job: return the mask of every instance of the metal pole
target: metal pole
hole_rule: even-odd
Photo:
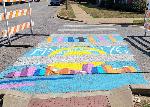
[[[4,13],[4,16],[6,24],[7,37],[9,45],[11,45],[10,34],[9,36],[8,30],[8,26],[9,26],[7,18],[6,19],[7,11],[5,6],[5,2],[6,1],[2,0]]]
[[[145,32],[144,36],[146,36],[147,32],[147,28],[145,28],[146,19],[146,17],[147,11],[145,9],[144,21],[144,26],[145,30],[143,31]]]
[[[66,0],[66,10],[68,10],[68,0]]]
[[[149,5],[150,1],[148,0],[146,2],[145,14],[144,18],[144,25],[146,24],[145,23],[147,22],[146,18],[147,20],[147,11],[150,11],[150,3]],[[147,28],[145,28],[145,25],[144,27],[145,29],[145,33],[144,36],[148,35],[147,34]]]
[[[30,20],[30,28],[31,26],[30,30],[32,35],[33,35],[33,29],[32,24],[31,11],[31,7],[30,0],[28,0],[28,6],[30,10],[29,16]]]

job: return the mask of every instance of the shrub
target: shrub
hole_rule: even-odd
[[[88,0],[88,3],[95,4],[98,2],[95,0]]]
[[[146,0],[133,0],[132,3],[128,4],[127,4],[124,2],[119,2],[119,0],[118,0],[114,5],[113,0],[102,0],[100,7],[101,6],[102,7],[114,9],[122,11],[126,11],[139,12],[144,12],[146,7]]]
[[[133,0],[132,4],[133,6],[133,10],[136,11],[142,12],[145,11],[146,5],[146,0]]]

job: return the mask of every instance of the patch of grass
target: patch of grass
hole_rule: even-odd
[[[79,7],[81,7],[85,12],[89,14],[94,18],[143,18],[144,16],[144,12],[143,14],[134,12],[124,12],[116,10],[108,9],[97,7],[92,7],[86,4],[80,4]]]
[[[61,9],[60,13],[58,14],[64,17],[75,18],[75,15],[71,6],[69,4],[68,9],[67,11],[65,7]]]
[[[134,107],[150,107],[150,97],[143,96],[139,96],[141,100],[141,102],[139,103],[135,103]]]
[[[134,19],[133,24],[138,25],[144,25],[144,20],[135,20]]]
[[[150,103],[145,100],[143,100],[139,103],[135,104],[135,106],[133,107],[150,107]]]

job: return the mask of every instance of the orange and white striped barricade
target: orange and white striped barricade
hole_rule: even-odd
[[[147,34],[147,30],[150,30],[150,19],[149,21],[150,17],[150,0],[147,0],[147,9],[145,14],[144,23],[145,33],[145,37]],[[147,50],[150,50],[150,47],[148,47]]]
[[[23,23],[13,27],[8,27],[8,32],[7,30],[3,30],[2,33],[3,36],[6,37],[7,37],[7,31],[9,36],[10,36],[20,31],[23,31],[25,29],[31,28],[30,22],[26,22],[24,23]],[[32,22],[32,27],[34,24],[34,22]]]
[[[4,31],[3,29],[1,33],[0,33],[1,35],[2,33],[3,37],[7,37],[8,38],[8,42],[11,46],[11,43],[10,36],[20,31],[25,29],[30,28],[31,32],[31,34],[33,34],[33,30],[32,26],[34,25],[31,17],[31,9],[32,11],[30,4],[30,0],[3,0],[3,1],[1,0],[0,1],[0,2],[2,1],[3,3],[3,7],[4,13],[1,13],[0,16],[0,21],[5,21],[6,25],[6,27]],[[7,10],[5,6],[5,3],[8,2],[20,2],[23,1],[28,2],[28,7],[30,8],[26,9],[15,10],[13,11],[7,12]],[[29,16],[30,20],[31,21],[27,22],[17,25],[13,27],[9,27],[9,20],[13,19],[14,18],[20,17],[22,16]]]
[[[146,16],[146,18],[150,18],[150,10],[146,10],[145,14]]]
[[[150,17],[150,10],[146,10],[145,13],[144,22],[145,34],[144,33],[145,37],[147,34],[147,30],[150,30],[149,26],[150,28],[149,23],[148,21]]]
[[[145,22],[144,27],[146,30],[150,30],[150,23],[146,23]]]
[[[147,34],[147,30],[150,30],[150,26],[149,28],[150,25],[149,23],[150,15],[150,0],[147,0],[146,5],[145,15],[144,19],[144,23],[145,33],[145,37]]]
[[[28,2],[28,0],[0,0],[0,2],[6,2],[4,3],[9,2],[23,2],[21,1],[25,2]]]

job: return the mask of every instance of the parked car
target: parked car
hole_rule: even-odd
[[[7,5],[11,5],[13,3],[11,2],[5,2],[6,7]],[[4,5],[3,4],[2,0],[0,0],[0,5]]]
[[[5,5],[8,6],[13,4],[17,4],[21,3],[19,4],[27,3],[28,1],[28,0],[26,1],[22,1],[12,2],[5,2]],[[33,2],[39,2],[41,0],[29,0],[30,3],[31,2],[35,1]],[[0,0],[0,5],[4,5],[3,4],[2,0]]]
[[[34,0],[34,2],[40,2],[40,0]]]
[[[61,1],[59,0],[50,0],[50,3],[52,6],[57,5],[59,6]]]

